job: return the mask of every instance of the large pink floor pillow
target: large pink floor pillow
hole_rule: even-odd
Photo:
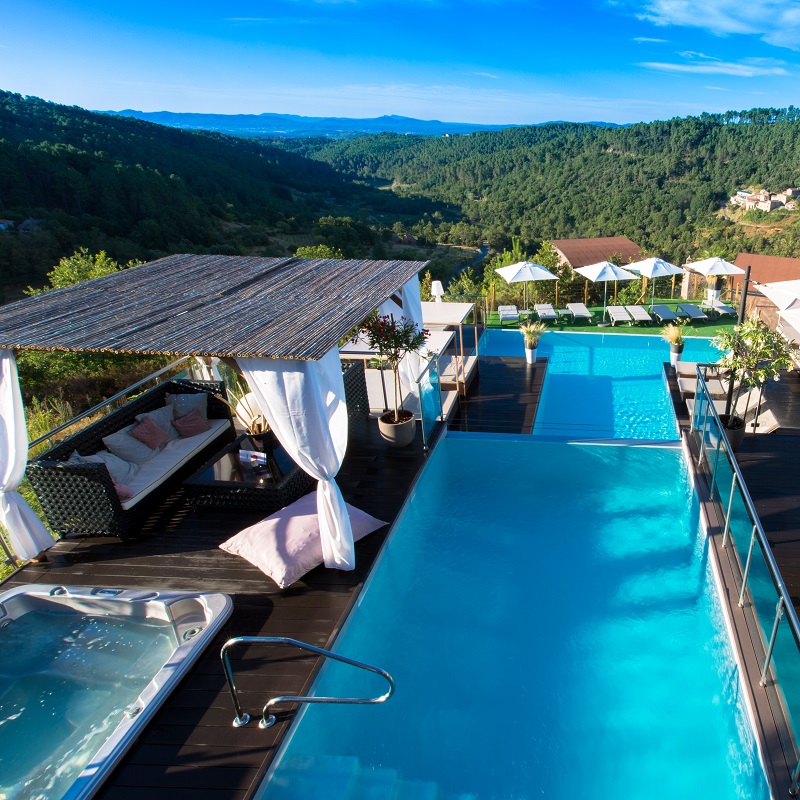
[[[289,586],[323,561],[323,556],[319,533],[316,492],[312,492],[290,505],[239,533],[219,546],[222,550],[243,557],[271,578],[282,588]],[[346,503],[350,519],[355,542],[387,524]]]

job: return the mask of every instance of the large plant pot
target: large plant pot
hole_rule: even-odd
[[[670,363],[674,368],[681,359],[685,344],[684,343],[678,344],[670,343]]]
[[[394,422],[394,411],[389,411],[381,416],[378,421],[380,434],[391,446],[398,447],[404,447],[408,445],[413,441],[415,433],[416,420],[413,414],[407,411],[400,411],[400,420],[399,424]]]
[[[531,348],[525,347],[525,354],[526,360],[528,364],[534,364],[536,360],[537,356],[537,348]]]
[[[720,414],[719,417],[725,430],[725,433],[732,450],[736,453],[744,440],[745,434],[745,421],[741,418],[735,415]]]

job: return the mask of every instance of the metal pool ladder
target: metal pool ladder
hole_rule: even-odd
[[[265,729],[271,727],[276,721],[275,715],[268,713],[277,703],[377,704],[382,703],[391,698],[395,688],[394,680],[389,673],[382,669],[340,655],[295,639],[284,637],[250,637],[244,636],[230,639],[223,646],[220,654],[224,673],[232,699],[236,715],[232,725],[236,727],[245,726],[250,720],[250,715],[242,710],[228,654],[232,647],[242,644],[283,645],[295,647],[380,675],[386,679],[389,685],[388,691],[379,697],[365,698],[317,697],[311,696],[280,696],[270,699],[264,706],[258,728]]]

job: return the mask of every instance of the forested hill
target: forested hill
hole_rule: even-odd
[[[0,91],[0,218],[17,223],[12,233],[0,231],[0,298],[28,284],[37,284],[58,259],[82,245],[93,251],[104,249],[117,260],[150,259],[172,252],[201,252],[285,254],[285,247],[277,248],[270,237],[277,231],[307,233],[320,216],[341,213],[339,205],[356,201],[391,206],[409,204],[391,194],[357,186],[325,164],[257,142],[218,134],[183,131],[137,120],[95,113]],[[30,219],[26,233],[18,232],[20,223]]]
[[[468,220],[481,228],[495,247],[508,241],[510,234],[520,235],[525,246],[549,238],[625,235],[653,251],[677,261],[696,254],[697,247],[720,246],[800,257],[800,235],[787,216],[777,235],[765,228],[736,225],[720,216],[721,204],[742,185],[761,185],[774,192],[800,184],[800,112],[792,107],[787,110],[762,109],[612,128],[567,123],[441,138],[384,134],[343,141],[310,139],[273,142],[283,148],[324,161],[343,173],[394,183],[394,192],[407,196],[420,195],[460,206]],[[772,211],[770,222],[780,218]]]

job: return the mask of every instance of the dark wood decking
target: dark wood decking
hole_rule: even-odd
[[[255,791],[293,717],[293,712],[279,714],[279,722],[271,730],[261,731],[254,720],[244,728],[232,728],[233,711],[220,665],[219,647],[231,636],[290,636],[324,648],[332,642],[358,594],[388,531],[388,526],[356,544],[357,566],[351,573],[318,568],[284,591],[243,559],[218,550],[218,544],[264,515],[226,510],[188,511],[181,493],[157,511],[148,522],[141,537],[124,543],[114,539],[90,539],[58,543],[50,550],[51,562],[23,567],[4,583],[3,589],[26,583],[50,583],[109,587],[217,591],[232,595],[235,609],[224,631],[207,649],[100,791],[103,800],[195,800],[245,800]],[[347,502],[389,523],[393,522],[425,460],[418,426],[416,440],[406,449],[390,449],[380,440],[375,424],[353,433],[338,481]],[[269,695],[305,693],[312,683],[319,661],[300,650],[252,648],[233,654],[232,661],[244,708],[257,716]]]
[[[528,434],[532,432],[547,366],[547,359],[539,358],[534,365],[528,365],[524,358],[510,357],[494,357],[480,356],[478,375],[470,387],[466,398],[459,398],[459,406],[449,424],[450,430],[469,432],[508,433],[519,433]]]

